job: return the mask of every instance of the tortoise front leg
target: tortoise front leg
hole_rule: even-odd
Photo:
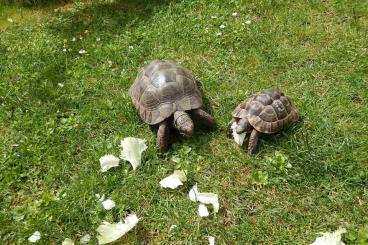
[[[168,149],[169,143],[170,125],[169,120],[167,119],[165,120],[159,124],[159,128],[157,133],[156,146],[160,151],[162,153],[166,152]]]
[[[258,142],[258,139],[260,135],[260,132],[259,132],[255,129],[254,128],[249,137],[248,150],[249,153],[252,154],[255,152]]]
[[[213,117],[210,115],[205,111],[201,109],[193,109],[191,113],[194,118],[198,121],[206,126],[210,129],[214,129],[216,127],[216,123]]]

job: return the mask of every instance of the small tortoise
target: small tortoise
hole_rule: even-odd
[[[171,124],[182,134],[189,137],[193,134],[194,125],[191,116],[207,126],[209,128],[215,128],[215,121],[208,113],[201,109],[202,103],[202,97],[197,85],[196,81],[188,70],[173,61],[159,60],[154,60],[149,63],[140,70],[133,84],[129,90],[129,94],[142,119],[147,123],[151,125],[158,125],[159,127],[157,134],[157,138],[156,145],[161,152],[165,152],[168,148],[169,137]]]
[[[245,133],[243,132],[250,133],[248,147],[248,152],[252,153],[255,151],[260,133],[270,134],[275,133],[291,125],[297,121],[299,117],[297,109],[292,106],[289,98],[277,88],[270,88],[261,91],[253,96],[249,97],[236,107],[232,114],[233,118],[229,124],[229,133],[233,123],[236,121],[237,125],[235,129],[238,134]]]

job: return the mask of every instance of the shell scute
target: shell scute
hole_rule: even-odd
[[[155,60],[149,63],[140,70],[134,82],[128,92],[134,104],[143,120],[149,124],[153,125],[161,122],[172,115],[177,110],[186,111],[199,108],[202,106],[202,98],[195,79],[193,77],[188,70],[173,61]]]
[[[232,114],[235,119],[248,118],[249,123],[258,131],[264,133],[274,133],[280,130],[289,126],[298,120],[299,117],[298,112],[291,104],[290,99],[282,92],[276,88],[269,88],[261,91],[255,95],[246,99],[234,110]]]

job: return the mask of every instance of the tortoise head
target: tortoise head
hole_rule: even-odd
[[[194,127],[194,126],[193,122],[188,113],[187,113],[183,111],[176,111],[174,114],[174,121],[173,119],[174,126],[179,132],[185,136],[190,137],[193,135]]]

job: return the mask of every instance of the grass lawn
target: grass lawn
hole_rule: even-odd
[[[76,241],[85,234],[92,234],[92,245],[97,242],[95,230],[102,221],[116,222],[134,211],[141,219],[137,226],[115,244],[206,244],[208,235],[215,236],[217,244],[310,244],[318,232],[334,230],[341,226],[348,228],[351,238],[345,237],[347,243],[354,244],[355,235],[368,221],[368,41],[368,3],[364,1],[222,1],[218,0],[170,1],[129,0],[125,1],[91,1],[31,7],[0,4],[0,137],[1,141],[0,176],[0,240],[2,244],[24,244],[36,229],[42,233],[40,244],[59,244],[68,237]],[[216,119],[219,126],[216,131],[208,132],[197,128],[193,138],[172,137],[172,149],[166,154],[161,156],[155,148],[155,131],[142,121],[133,106],[127,92],[141,66],[151,59],[172,59],[188,68],[201,82],[206,108]],[[278,134],[262,138],[256,155],[249,155],[225,136],[225,129],[234,108],[246,97],[262,89],[278,86],[289,95],[301,114],[300,123]],[[105,173],[100,173],[99,158],[106,154],[120,155],[119,140],[129,136],[146,138],[148,147],[141,166],[134,172],[127,162]],[[220,212],[215,216],[200,219],[196,213],[199,205],[188,200],[188,190],[197,182],[199,191],[219,193]],[[176,169],[188,170],[188,183],[175,190],[161,189],[158,182]],[[116,202],[116,207],[108,212],[96,200],[95,193],[104,194]],[[169,232],[171,225],[178,226]]]

